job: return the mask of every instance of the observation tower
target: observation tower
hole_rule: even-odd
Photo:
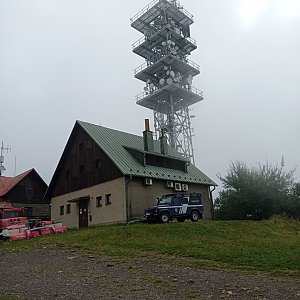
[[[203,92],[192,86],[193,78],[200,73],[200,69],[199,65],[191,61],[188,57],[197,47],[197,41],[190,36],[190,27],[193,23],[193,15],[184,9],[177,0],[154,0],[130,19],[132,27],[144,35],[132,45],[133,52],[145,59],[145,62],[134,70],[134,77],[145,83],[144,91],[136,96],[136,103],[153,111],[154,115],[154,120],[155,136],[157,140],[160,135],[165,135],[170,145],[179,152],[187,159],[194,163],[194,151],[192,141],[193,131],[191,127],[191,121],[190,106],[202,100],[203,100]]]

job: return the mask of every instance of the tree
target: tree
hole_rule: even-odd
[[[222,183],[224,190],[220,192],[218,197],[215,202],[216,219],[251,219],[258,220],[267,219],[276,214],[280,214],[295,215],[295,209],[299,206],[300,184],[295,184],[294,174],[295,170],[284,172],[284,161],[282,160],[281,165],[272,165],[267,161],[265,165],[260,164],[256,167],[248,167],[245,163],[238,161],[232,163],[229,167],[228,174],[224,177],[217,175]]]

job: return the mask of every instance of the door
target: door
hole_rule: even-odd
[[[79,201],[79,228],[89,227],[88,226],[88,199]]]

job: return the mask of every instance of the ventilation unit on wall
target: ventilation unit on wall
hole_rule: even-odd
[[[181,183],[175,183],[174,188],[175,191],[181,191]]]
[[[167,187],[169,188],[173,188],[174,186],[174,185],[173,181],[167,181]]]
[[[188,191],[188,184],[182,184],[182,191]]]
[[[144,184],[147,185],[152,185],[152,179],[150,178],[145,178]]]

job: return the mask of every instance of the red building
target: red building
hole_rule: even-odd
[[[7,201],[11,202],[14,207],[24,207],[26,213],[29,217],[34,216],[32,217],[50,218],[50,202],[44,199],[44,195],[48,187],[47,185],[37,172],[33,168],[27,171],[22,173],[15,177],[10,177],[0,176],[0,200]]]

